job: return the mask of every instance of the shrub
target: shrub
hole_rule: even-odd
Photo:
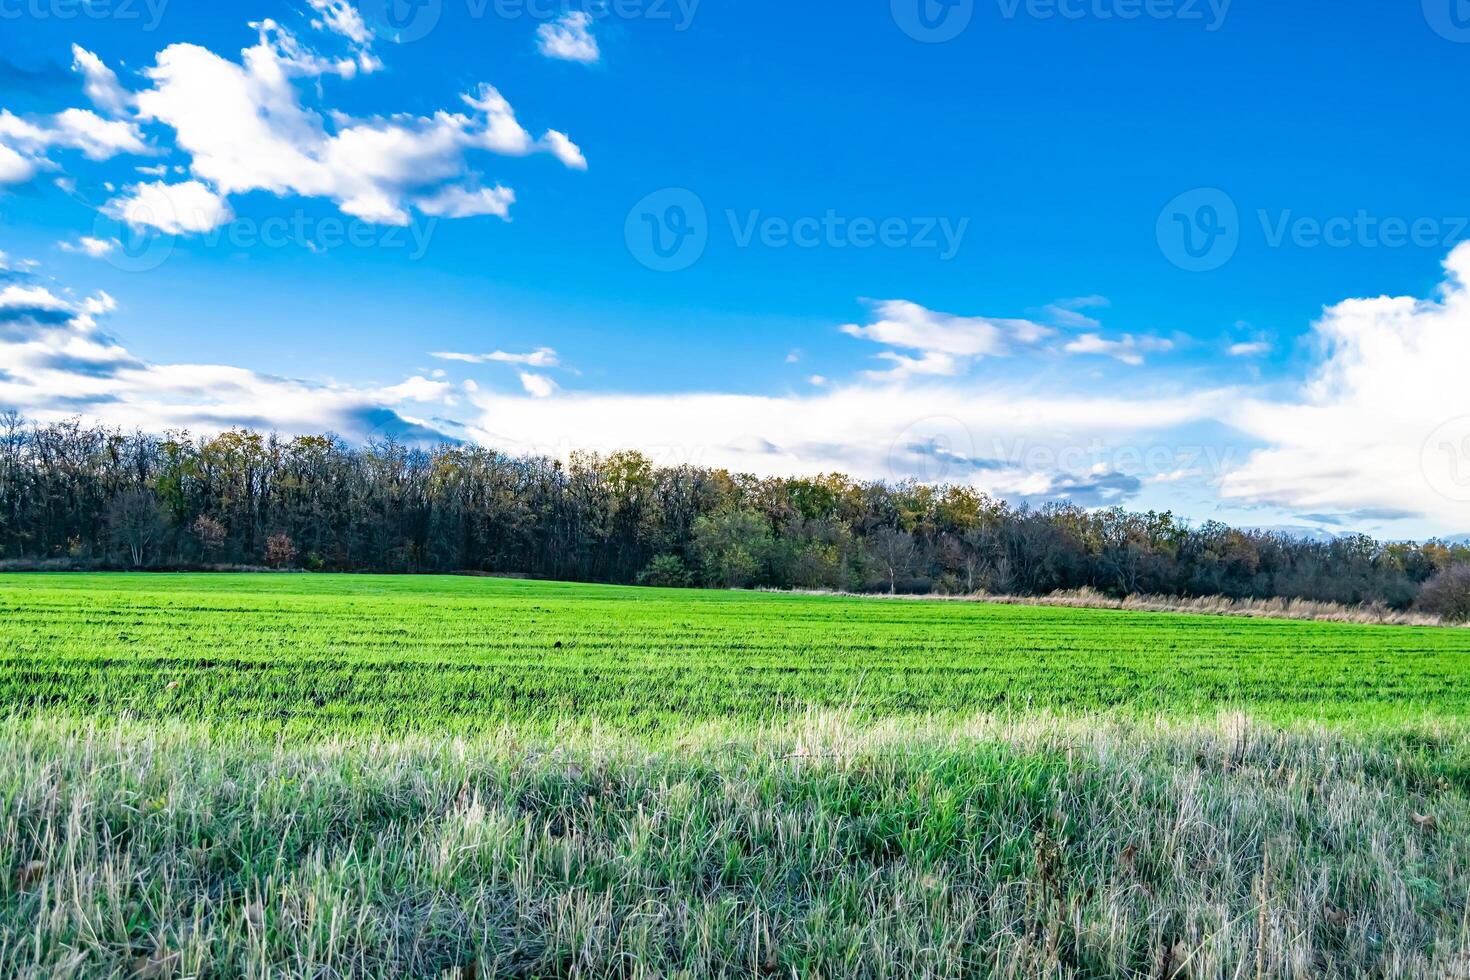
[[[1470,564],[1456,564],[1442,571],[1427,581],[1421,588],[1416,605],[1421,610],[1454,622],[1470,621]]]

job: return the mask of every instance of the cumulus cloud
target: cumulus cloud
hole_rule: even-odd
[[[1229,415],[1231,422],[1266,445],[1225,478],[1221,488],[1225,498],[1314,512],[1420,516],[1452,531],[1465,524],[1470,495],[1470,387],[1464,383],[1464,366],[1470,362],[1470,244],[1460,244],[1445,261],[1446,278],[1435,298],[1385,297],[1346,300],[1328,308],[1313,329],[1325,355],[1295,400],[1248,399]]]
[[[73,43],[73,70],[84,76],[84,90],[89,99],[101,110],[111,116],[123,116],[127,111],[131,98],[121,85],[114,71],[104,63],[99,56]]]
[[[210,216],[229,215],[228,198],[255,191],[331,200],[345,214],[375,223],[406,226],[411,208],[441,217],[507,216],[515,192],[497,183],[487,187],[472,166],[473,153],[523,156],[544,151],[572,169],[586,169],[586,157],[565,133],[551,129],[536,139],[521,125],[507,99],[486,83],[461,96],[469,111],[441,110],[426,116],[402,114],[361,118],[310,107],[304,99],[327,74],[349,79],[377,65],[367,48],[371,38],[355,7],[343,0],[311,0],[317,28],[342,36],[358,47],[352,58],[326,58],[303,44],[290,30],[268,19],[256,25],[257,40],[234,61],[197,44],[175,43],[162,50],[143,73],[150,86],[134,94],[124,92],[102,60],[79,47],[73,51],[93,99],[113,112],[133,107],[137,119],[105,119],[87,110],[72,110],[44,120],[26,120],[0,113],[0,182],[27,181],[44,162],[41,155],[51,146],[74,146],[96,160],[122,152],[145,152],[137,121],[168,127],[178,148],[189,155],[188,181],[174,188],[141,184],[111,210],[135,212],[127,203],[143,194],[185,196],[189,205],[204,205],[203,218],[176,222],[184,232],[208,229]]]
[[[0,110],[0,184],[28,181],[39,170],[54,166],[48,155],[53,148],[76,149],[92,161],[104,161],[120,154],[139,154],[147,152],[139,127],[131,121],[107,119],[90,110],[71,108],[55,115],[22,118],[6,110]]]
[[[597,62],[601,56],[597,42],[591,31],[591,15],[584,11],[570,11],[555,21],[542,24],[537,29],[538,47],[540,53],[549,58],[589,64]]]
[[[525,391],[534,398],[547,398],[556,393],[558,386],[548,377],[531,372],[521,371],[518,376]]]
[[[556,130],[548,130],[542,139],[542,144],[559,160],[566,166],[572,169],[586,170],[588,166],[587,162],[580,148],[563,133]]]
[[[34,175],[36,170],[35,162],[3,143],[0,143],[0,185],[28,182]]]
[[[136,227],[150,227],[169,234],[185,234],[206,232],[230,220],[234,216],[226,201],[198,180],[169,184],[159,181],[134,185],[126,189],[126,194],[108,203],[103,213]]]
[[[896,365],[890,372],[869,372],[895,377],[922,375],[954,375],[974,359],[1010,354],[1015,348],[1034,345],[1052,334],[1053,329],[1029,320],[960,316],[932,311],[916,303],[904,300],[885,300],[871,304],[874,318],[868,325],[848,324],[840,329],[850,336],[892,347],[921,352],[915,357],[890,351],[877,356]]]
[[[58,244],[62,251],[74,254],[81,254],[94,258],[103,258],[120,246],[120,242],[116,239],[102,239],[90,236],[81,236],[74,242],[63,241]]]
[[[509,209],[515,200],[515,192],[498,184],[495,188],[471,189],[455,186],[446,187],[432,194],[416,199],[415,204],[426,215],[459,218],[481,215],[494,215],[509,221]]]

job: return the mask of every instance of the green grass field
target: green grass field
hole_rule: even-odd
[[[1381,977],[1470,976],[1470,631],[976,604],[615,588],[487,579],[248,575],[0,575],[0,977],[776,976]]]
[[[506,726],[543,731],[597,722],[636,732],[683,732],[692,723],[715,720],[749,723],[802,715],[812,708],[848,711],[861,719],[1024,711],[1113,709],[1189,716],[1236,708],[1278,719],[1328,719],[1359,726],[1406,719],[1463,717],[1470,706],[1470,630],[1368,626],[1110,611],[723,592],[669,591],[473,578],[346,576],[117,575],[113,576],[0,576],[0,701],[14,711],[48,716],[165,718],[284,730],[292,736],[419,732],[458,735]]]

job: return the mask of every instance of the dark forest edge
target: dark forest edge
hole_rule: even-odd
[[[853,480],[842,475],[764,478],[693,466],[659,467],[639,452],[575,453],[568,462],[465,445],[418,447],[387,441],[357,447],[331,435],[286,438],[237,428],[212,437],[128,433],[71,420],[42,425],[12,414],[0,417],[0,568],[171,569],[231,567],[400,573],[475,572],[618,584],[805,589],[876,593],[1039,596],[1084,588],[1112,598],[1141,595],[1240,600],[1299,600],[1422,612],[1454,621],[1470,619],[1470,547],[1443,541],[1381,543],[1360,534],[1322,542],[1210,523],[1193,528],[1169,513],[1085,510],[1070,504],[1018,508],[967,486]]]

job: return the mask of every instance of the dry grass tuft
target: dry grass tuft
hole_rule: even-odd
[[[1090,588],[1062,590],[1041,596],[997,595],[983,592],[964,596],[930,595],[880,595],[808,590],[801,594],[847,596],[855,598],[974,602],[1010,605],[1184,613],[1269,619],[1303,620],[1368,625],[1389,625],[1467,627],[1470,623],[1451,622],[1429,613],[1398,611],[1379,603],[1352,605],[1290,598],[1234,599],[1224,596],[1190,597],[1137,594],[1118,599]]]
[[[139,727],[36,721],[0,724],[0,847],[14,870],[0,885],[0,977],[357,977],[630,976],[1413,978],[1463,975],[1470,944],[1470,728],[1441,722],[1379,735],[1267,725],[1237,712],[1211,720],[975,716],[965,721],[856,723],[850,716],[814,713],[797,722],[747,731],[714,725],[688,733],[675,749],[590,731],[572,743],[522,743],[510,736],[274,745],[178,725]]]

